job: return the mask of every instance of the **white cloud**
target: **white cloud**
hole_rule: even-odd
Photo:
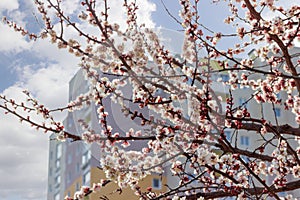
[[[16,117],[9,115],[5,115],[0,109],[0,143],[1,147],[0,158],[0,199],[46,199],[48,168],[48,138],[49,134],[45,134],[42,132],[38,132],[24,123],[21,125]],[[65,106],[68,99],[68,82],[76,70],[76,59],[69,57],[62,51],[56,51],[52,44],[41,42],[36,42],[31,48],[32,53],[37,54],[40,58],[44,58],[43,62],[26,66],[16,66],[20,81],[13,86],[8,88],[3,92],[6,96],[14,99],[19,102],[26,100],[22,94],[23,87],[27,89],[42,103],[51,108]],[[67,113],[58,113],[55,118],[62,121]],[[53,63],[54,59],[57,62]]]
[[[77,13],[76,12],[81,5],[80,2],[82,1],[76,0],[66,0],[62,1],[62,3],[61,7],[65,8],[64,9],[64,12],[66,15],[70,15],[75,13],[73,12]]]
[[[0,158],[0,199],[11,199],[12,197],[16,199],[42,199],[46,194],[46,190],[45,186],[47,179],[47,161],[44,159],[48,157],[48,138],[43,133],[39,133],[35,130],[19,122],[17,118],[9,114],[5,116],[2,110],[0,112],[0,136],[1,138],[0,143],[1,147]],[[22,89],[15,86],[4,91],[5,94],[18,99],[22,99],[20,93]]]
[[[32,43],[25,40],[25,39],[21,34],[16,32],[11,28],[1,22],[0,23],[0,36],[1,34],[0,41],[0,51],[5,52],[15,52],[13,53],[19,52],[23,50],[29,49]]]
[[[1,11],[5,10],[12,11],[10,10],[18,9],[19,7],[19,5],[18,0],[1,0],[0,3],[0,11],[3,12]]]
[[[52,108],[59,106],[66,105],[68,98],[68,82],[76,70],[75,66],[71,69],[66,66],[60,66],[61,63],[58,64],[52,64],[46,67],[38,69],[37,71],[32,71],[34,70],[28,68],[23,71],[22,78],[25,83],[23,86],[33,93],[35,97],[39,99],[39,101],[48,106]]]
[[[30,41],[26,40],[26,38],[22,36],[20,32],[16,32],[13,28],[10,27],[1,20],[0,25],[0,36],[1,34],[0,41],[0,51],[5,52],[10,52],[17,53],[23,50],[31,49],[30,48],[32,44],[32,41]],[[10,21],[17,23],[18,27],[23,26],[21,27],[25,27],[26,23],[24,19],[29,12],[30,14],[33,20],[34,19],[32,13],[31,15],[32,10],[30,6],[33,6],[30,4],[28,4],[28,1],[21,0],[19,5],[18,0],[1,0],[0,3],[0,16],[6,15],[6,18]]]
[[[155,23],[152,21],[151,17],[151,13],[155,11],[156,10],[156,6],[155,4],[145,0],[138,0],[137,2],[138,8],[139,8],[137,13],[138,17],[138,23],[144,23],[148,26],[147,27],[153,28],[155,27]]]
[[[0,114],[0,143],[1,147],[0,158],[0,199],[10,198],[12,194],[17,195],[16,199],[45,199],[46,195],[47,185],[48,138],[49,134],[37,131],[24,122],[21,124],[15,116],[8,115],[4,115],[1,109]],[[6,89],[3,93],[8,97],[12,98],[19,102],[25,101],[25,97],[22,93],[23,88],[27,88],[34,93],[36,98],[42,103],[51,107],[57,107],[66,105],[68,97],[68,82],[72,74],[67,70],[55,64],[50,65],[34,72],[30,67],[25,68],[21,77],[24,81],[23,83],[17,83],[16,85]],[[59,113],[55,118],[59,120],[63,120],[66,113]]]
[[[146,24],[148,28],[153,28],[155,27],[155,23],[153,21],[150,14],[156,10],[156,4],[148,0],[136,0],[136,5],[138,6],[137,15],[137,20],[138,24],[142,24],[142,23]],[[108,5],[110,9],[108,11],[108,21],[111,23],[118,23],[121,27],[122,31],[126,24],[127,17],[126,14],[126,10],[124,6],[123,7],[124,1],[122,0],[116,0],[112,1],[108,1]],[[103,8],[103,3],[102,1],[98,1],[98,8],[101,7]],[[128,4],[133,1],[128,1],[129,2]]]
[[[21,125],[18,125],[15,119],[11,118],[11,120],[5,120],[4,128],[1,132],[0,136],[5,143],[1,145],[0,162],[1,167],[0,172],[1,181],[0,182],[0,199],[4,199],[12,194],[19,195],[19,199],[45,199],[41,196],[46,196],[46,187],[45,187],[47,179],[47,162],[41,162],[41,160],[45,160],[48,156],[47,148],[48,144],[47,137],[43,134],[39,134],[32,130]],[[5,129],[8,131],[6,135],[2,134]],[[9,139],[7,136],[14,136]],[[3,120],[1,120],[1,124],[3,124]],[[1,118],[3,117],[1,113]]]

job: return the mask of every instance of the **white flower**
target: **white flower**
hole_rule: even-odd
[[[67,137],[64,133],[64,131],[62,131],[58,133],[57,137],[56,137],[58,141],[65,142],[65,141]]]

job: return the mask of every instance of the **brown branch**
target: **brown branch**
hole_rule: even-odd
[[[275,129],[281,134],[286,134],[296,136],[300,136],[300,128],[295,128],[291,126],[288,124],[283,124],[285,125],[281,125],[277,126],[273,125],[266,126],[266,128],[267,132],[271,132]],[[261,128],[263,128],[263,125],[258,124],[254,123],[241,123],[241,126],[237,127],[237,125],[233,123],[232,123],[231,127],[234,128],[244,129],[244,130],[260,132]],[[272,127],[274,128],[271,128]]]
[[[36,129],[42,129],[46,132],[50,131],[51,132],[59,133],[62,130],[58,130],[51,127],[46,127],[43,123],[42,125],[35,122],[31,120],[29,116],[25,117],[17,113],[16,111],[12,110],[6,106],[0,105],[0,108],[4,109],[5,111],[6,109],[7,114],[9,113],[14,115],[22,122],[24,121],[28,123],[33,127],[36,127]]]
[[[203,197],[206,199],[210,199],[226,197],[235,196],[230,192],[220,191],[216,191],[218,192],[209,192],[203,193],[205,192],[199,192],[193,195],[187,196],[186,199],[189,200],[195,200],[198,198]],[[295,190],[300,188],[300,180],[298,180],[296,181],[290,182],[285,185],[284,187],[276,188],[274,185],[270,187],[270,191],[271,190],[275,193],[279,193],[279,192]],[[262,187],[254,187],[256,188],[252,188],[246,189],[248,188],[243,189],[246,195],[268,194],[269,192],[264,189],[266,188]]]
[[[297,76],[298,74],[291,59],[291,57],[288,51],[288,46],[284,44],[282,40],[278,37],[280,36],[270,33],[268,33],[271,39],[272,40],[276,42],[281,50],[285,59],[287,65],[291,71],[291,73],[293,76]],[[263,19],[260,14],[261,13],[258,13],[250,2],[250,0],[244,0],[246,6],[251,14],[258,22],[262,20],[264,20]],[[298,95],[300,95],[300,82],[299,80],[295,80],[297,89],[298,91]],[[264,27],[263,29],[269,32],[270,30],[270,28]]]

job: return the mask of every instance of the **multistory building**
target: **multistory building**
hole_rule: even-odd
[[[285,109],[284,103],[287,98],[287,94],[286,91],[281,91],[275,94],[282,103],[281,104],[263,103],[258,103],[254,97],[255,91],[248,87],[241,84],[239,79],[235,89],[232,89],[230,85],[224,83],[230,81],[230,74],[222,69],[215,61],[210,61],[210,66],[212,71],[216,71],[221,70],[221,72],[213,74],[210,78],[212,82],[210,86],[215,95],[221,97],[220,103],[221,107],[221,114],[225,115],[226,111],[226,106],[228,106],[226,99],[232,97],[233,99],[233,107],[242,109],[246,107],[252,118],[268,120],[271,124],[280,125],[288,124],[294,127],[298,126],[295,120],[295,115],[289,110]],[[232,146],[251,152],[258,151],[257,148],[267,140],[272,139],[274,146],[270,145],[265,150],[264,155],[272,155],[272,153],[278,144],[276,139],[272,138],[274,134],[264,134],[265,140],[263,140],[259,132],[255,131],[241,130],[227,128],[223,130],[226,138],[231,142]],[[253,61],[254,67],[259,67],[260,70],[269,70],[269,65],[266,61],[262,61],[261,59],[254,55],[254,51],[251,51],[248,55]],[[180,182],[179,178],[175,176],[174,177],[170,171],[167,171],[167,180],[169,188],[176,188]],[[293,195],[294,198],[299,198],[300,190],[293,190],[295,191],[280,192],[279,196],[283,197],[289,194]],[[260,178],[267,180],[265,181],[271,186],[275,176],[268,174]],[[296,47],[290,50],[290,53],[294,55],[292,59],[294,63],[297,63],[297,53],[300,49]],[[256,80],[260,79],[264,80],[266,75],[252,73],[251,79]],[[297,143],[290,138],[289,142],[292,147],[296,147]],[[185,169],[189,173],[193,174],[193,169]],[[245,156],[243,156],[244,161],[249,162],[249,159]],[[199,186],[195,180],[195,184],[190,186]],[[294,178],[292,176],[288,176],[290,180]],[[230,61],[228,65],[234,65]],[[196,85],[201,89],[202,85]],[[242,71],[237,74],[240,76]],[[255,182],[258,187],[260,184]],[[191,115],[187,112],[187,116]],[[183,161],[186,159],[182,157]],[[269,55],[270,58],[273,55]],[[218,152],[221,154],[224,152]],[[231,199],[230,197],[225,199]],[[187,109],[189,109],[188,105]]]
[[[48,171],[48,188],[47,199],[50,200],[60,200],[63,198],[64,192],[63,187],[64,189],[65,171],[65,155],[64,151],[65,145],[61,142],[56,140],[56,135],[52,134],[49,139],[50,139],[49,146],[49,159],[48,166],[49,164]]]
[[[105,175],[101,168],[99,160],[101,156],[100,146],[97,144],[88,144],[78,141],[73,142],[69,141],[62,143],[55,140],[55,135],[50,135],[48,193],[48,200],[58,200],[67,195],[71,196],[83,185],[92,186],[93,183],[98,183],[101,179],[105,179]],[[271,123],[282,125],[287,123],[291,125],[296,125],[293,114],[289,111],[285,110],[283,105],[260,104],[256,102],[252,95],[254,91],[249,88],[238,85],[237,89],[232,91],[233,101],[235,107],[246,107],[252,117],[269,119]],[[78,120],[82,120],[95,130],[101,130],[96,112],[97,107],[94,105],[89,105],[80,110],[69,113],[64,122],[64,125],[67,131],[73,134],[82,134],[83,130],[78,124]],[[137,130],[150,128],[148,127],[141,127],[138,122],[134,121],[125,117],[121,111],[121,107],[108,99],[103,102],[107,112],[112,114],[107,119],[109,123],[113,128],[115,132],[122,132],[126,131],[130,128]],[[247,150],[252,151],[257,147],[260,142],[257,132],[239,130],[238,134],[233,130],[225,129],[225,134],[228,139],[238,147]],[[158,191],[162,191],[167,189],[162,185],[166,184],[171,188],[176,187],[179,181],[176,177],[172,176],[171,171],[166,171],[163,175],[153,174],[141,181],[140,186],[144,189],[149,186]],[[222,97],[221,105],[223,114],[226,110],[226,100],[229,96],[229,86],[222,83],[229,81],[229,74],[224,72],[211,76],[212,82],[211,86],[216,95]],[[73,101],[80,95],[86,93],[89,89],[89,85],[85,78],[82,70],[79,70],[69,83],[69,101]],[[109,199],[116,199],[120,198],[127,199],[138,199],[129,188],[124,190],[120,196],[116,191],[118,187],[114,182],[106,186],[102,191],[100,195],[105,196],[109,196]],[[129,150],[138,150],[145,146],[145,143],[141,142],[130,147]],[[258,59],[253,58],[254,66],[261,66],[265,64]],[[286,93],[280,91],[277,96],[284,101],[287,97]],[[89,199],[97,199],[99,194],[92,194]],[[210,64],[216,69],[219,67],[215,61]],[[273,149],[266,149],[266,153],[272,154]],[[291,194],[298,195],[294,192],[282,193],[281,195]],[[181,105],[185,107],[188,113],[189,104]],[[128,106],[138,109],[134,104]],[[257,79],[261,78],[260,75],[254,75]],[[130,88],[124,88],[130,93]],[[272,177],[267,180],[270,184]],[[250,53],[248,57],[254,57]],[[293,51],[300,51],[297,48]],[[216,80],[221,78],[221,82]]]
[[[58,200],[65,196],[73,196],[76,191],[80,190],[81,186],[91,186],[95,183],[99,183],[101,179],[106,179],[105,175],[100,165],[101,149],[100,145],[95,143],[91,144],[86,144],[81,141],[74,141],[68,140],[65,142],[59,142],[55,139],[55,135],[51,135],[50,140],[49,159],[48,196],[48,200]],[[79,125],[78,120],[82,120],[94,130],[100,132],[101,128],[96,111],[97,107],[93,104],[84,106],[81,110],[79,110],[69,113],[64,121],[64,125],[67,132],[78,135],[82,134],[84,130]],[[107,120],[115,132],[123,133],[130,128],[137,130],[141,129],[146,130],[148,126],[141,127],[139,122],[126,118],[121,111],[121,107],[109,100],[103,100],[103,103],[107,112],[112,114],[108,116]],[[124,189],[123,188],[122,193],[117,192],[118,186],[116,183],[110,183],[101,189],[101,193],[93,193],[87,198],[94,199],[99,199],[100,196],[106,196],[110,199],[139,199],[134,194],[130,188]],[[84,77],[83,70],[79,70],[69,83],[69,101],[73,101],[80,95],[86,93],[89,89],[89,85]],[[153,191],[163,191],[166,189],[162,186],[166,183],[165,175],[152,173],[141,181],[139,185],[143,191],[146,191],[147,187],[152,186]],[[140,150],[147,144],[144,142],[136,142],[126,149],[131,150]],[[133,108],[134,104],[128,106]]]

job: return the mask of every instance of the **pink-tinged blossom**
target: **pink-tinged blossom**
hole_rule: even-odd
[[[102,189],[102,184],[100,183],[93,183],[92,190],[93,192],[97,192],[100,191],[101,187]]]
[[[83,191],[77,191],[76,193],[75,191],[74,198],[74,199],[83,200],[84,198],[84,193],[81,192]]]
[[[181,173],[183,169],[182,166],[182,162],[178,160],[174,162],[173,161],[171,168],[171,172],[176,175],[180,173],[180,171]]]
[[[66,141],[67,137],[67,135],[63,132],[65,131],[60,131],[62,132],[58,133],[57,138],[57,140],[62,142]]]
[[[292,48],[299,37],[298,22],[299,6],[292,6],[288,9],[278,6],[274,0],[231,0],[227,1],[231,16],[226,17],[225,23],[234,25],[236,33],[228,34],[201,23],[202,13],[197,10],[199,1],[179,0],[181,7],[178,21],[184,32],[182,55],[176,55],[166,47],[159,34],[137,21],[139,8],[135,1],[124,1],[126,19],[124,24],[114,22],[109,10],[110,1],[104,1],[109,7],[89,1],[82,1],[79,14],[80,23],[72,21],[73,17],[67,16],[63,10],[63,4],[49,6],[57,14],[50,17],[43,3],[35,0],[42,19],[45,23],[45,30],[40,35],[32,34],[12,21],[3,20],[16,31],[34,40],[46,37],[59,48],[67,48],[70,54],[80,57],[80,66],[88,83],[87,92],[79,95],[64,108],[52,111],[25,92],[28,98],[25,104],[0,95],[2,108],[37,129],[56,133],[59,141],[72,137],[90,144],[95,143],[99,144],[101,152],[100,164],[107,178],[122,188],[130,187],[140,198],[158,198],[160,194],[150,187],[144,191],[138,186],[139,181],[152,173],[163,174],[166,167],[178,180],[178,190],[192,188],[194,183],[204,188],[198,191],[213,194],[220,191],[241,199],[249,198],[256,186],[263,187],[266,183],[273,191],[262,190],[265,195],[276,195],[277,189],[288,186],[290,176],[299,177],[299,137],[295,138],[296,144],[294,148],[292,138],[298,131],[296,124],[300,124],[300,100],[299,96],[300,84],[297,68],[300,63],[297,59],[297,48]],[[67,131],[63,125],[52,117],[51,112],[67,110],[72,113],[91,106],[95,106],[101,130],[93,130],[91,125],[81,119],[77,122],[83,131],[76,137]],[[107,101],[114,102],[128,120],[140,121],[142,128],[123,130],[124,127],[114,127],[109,120],[112,114],[106,105]],[[277,108],[281,106],[293,114],[295,119],[289,119],[288,125],[282,125],[282,117],[277,119],[275,112],[268,113],[270,107]],[[74,198],[83,200],[85,195],[101,190],[107,183],[101,181],[90,188],[85,186],[75,193]],[[239,139],[245,132],[256,139],[252,149],[241,146]],[[225,49],[218,46],[228,38],[232,38],[238,42]],[[137,152],[127,148],[130,144],[134,147],[138,140],[145,144]],[[247,93],[247,101],[240,106],[236,103],[240,94]],[[242,59],[236,57],[251,48],[256,48],[249,56]],[[97,34],[81,29],[86,24],[98,29]],[[37,125],[32,114],[43,118],[42,122]],[[80,36],[74,38],[68,35],[70,28]],[[265,16],[269,11],[279,14],[270,19]],[[58,24],[51,22],[55,16],[62,25],[61,29],[57,28]],[[182,195],[195,195],[193,190],[182,192]],[[173,199],[185,199],[176,194],[170,193]],[[259,179],[266,176],[271,183]],[[128,102],[135,105],[138,109],[128,106]],[[25,117],[20,116],[25,112]]]

